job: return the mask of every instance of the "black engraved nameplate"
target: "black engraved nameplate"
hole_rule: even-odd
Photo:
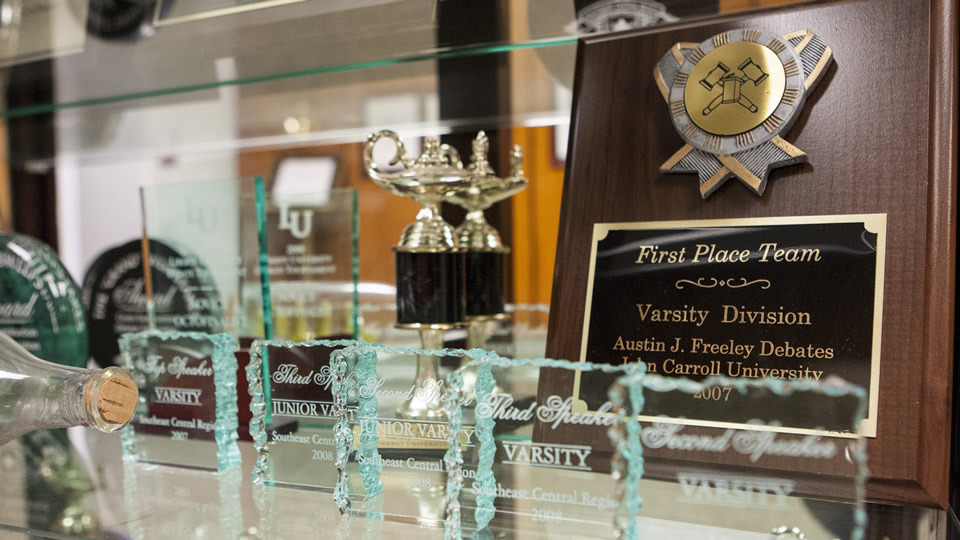
[[[875,437],[886,218],[885,214],[695,221],[595,224],[581,356],[581,361],[614,364],[643,362],[649,373],[700,379],[710,376],[791,381],[811,380],[827,383],[834,377],[863,387],[869,394],[870,411],[860,434]],[[740,400],[735,389],[646,404],[644,414],[682,416],[697,424],[779,422],[785,431],[816,432],[849,430],[850,409],[827,399],[807,409],[780,410]],[[593,410],[603,403],[610,376],[584,372],[576,377],[573,392]]]

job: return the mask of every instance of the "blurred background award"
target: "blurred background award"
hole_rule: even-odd
[[[381,187],[397,195],[410,197],[421,205],[416,220],[403,231],[400,244],[392,248],[395,253],[397,308],[397,328],[419,329],[423,349],[439,349],[443,347],[445,330],[465,326],[464,256],[452,226],[441,218],[440,203],[453,192],[469,186],[473,173],[463,168],[457,151],[433,138],[425,138],[423,155],[415,159],[409,158],[399,136],[392,131],[384,130],[369,136],[364,149],[364,165],[369,176]],[[443,417],[441,400],[443,393],[439,371],[439,356],[418,356],[415,391],[396,413],[402,418],[422,420],[439,419]],[[375,145],[383,138],[392,140],[397,148],[390,164],[403,166],[398,172],[388,173],[380,170],[372,158]]]
[[[473,154],[468,169],[471,174],[470,183],[466,187],[451,194],[448,200],[466,209],[467,213],[464,223],[456,229],[456,236],[460,246],[466,250],[466,315],[470,324],[468,330],[468,348],[485,348],[491,331],[497,320],[507,318],[504,296],[504,259],[511,249],[504,245],[497,230],[486,221],[484,211],[495,203],[510,197],[524,189],[529,181],[523,177],[522,164],[522,151],[518,144],[514,147],[511,158],[511,171],[508,177],[497,177],[488,160],[489,140],[482,130],[473,142]]]
[[[581,33],[604,33],[638,28],[676,21],[680,18],[668,12],[668,8],[665,4],[651,0],[574,0],[577,19],[577,30]]]

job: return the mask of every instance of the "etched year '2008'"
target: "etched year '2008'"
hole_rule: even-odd
[[[562,521],[563,515],[561,511],[536,508],[532,508],[533,516],[533,521],[547,523],[558,523]]]

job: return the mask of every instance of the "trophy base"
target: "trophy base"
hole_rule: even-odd
[[[468,327],[471,322],[465,321],[460,322],[450,323],[436,323],[432,324],[426,323],[396,323],[394,326],[399,329],[422,330],[448,330]]]
[[[419,421],[444,421],[448,418],[444,408],[443,401],[446,391],[443,380],[440,375],[440,357],[431,355],[418,355],[413,395],[408,398],[396,411],[396,416],[401,419]],[[433,350],[442,349],[444,341],[444,329],[420,329],[421,345],[424,349]]]
[[[439,422],[447,420],[446,415],[443,410],[443,404],[438,401],[424,401],[412,400],[407,402],[396,411],[396,417],[403,420],[424,421],[437,421]]]

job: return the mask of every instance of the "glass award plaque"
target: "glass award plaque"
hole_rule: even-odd
[[[352,189],[336,189],[323,192],[267,195],[265,200],[266,242],[259,245],[269,264],[269,295],[273,319],[273,338],[299,341],[336,338],[355,338],[357,333],[358,299],[357,281],[358,273],[357,244],[357,192]]]
[[[610,436],[614,444],[613,473],[618,480],[617,493],[620,498],[615,533],[624,538],[703,538],[706,533],[733,538],[863,538],[866,519],[863,500],[868,471],[865,439],[857,435],[867,411],[867,391],[838,379],[788,382],[771,379],[734,379],[713,377],[700,381],[636,373],[620,378],[609,392],[617,412],[617,423]],[[677,401],[725,402],[737,410],[739,423],[714,424],[659,413],[664,410],[675,410]],[[785,422],[770,415],[783,410],[795,410],[808,420],[810,428],[784,428]]]
[[[134,418],[122,434],[124,460],[128,462],[147,462],[221,471],[240,466],[241,460],[237,442],[237,383],[236,340],[228,334],[210,334],[147,331],[121,336],[120,348],[124,363],[138,384],[141,399]]]
[[[251,394],[251,412],[250,431],[257,453],[257,460],[253,472],[253,483],[271,486],[303,487],[331,490],[336,486],[337,472],[335,463],[336,449],[334,428],[338,418],[334,410],[333,381],[330,359],[331,352],[356,343],[352,341],[330,341],[326,340],[302,342],[256,340],[251,347],[250,362],[246,368],[247,381]]]
[[[611,529],[617,504],[612,494],[616,485],[609,475],[609,453],[595,454],[589,442],[553,444],[542,432],[547,425],[614,424],[609,404],[597,415],[582,415],[570,396],[538,396],[541,368],[599,370],[623,375],[630,367],[585,364],[554,360],[510,360],[482,350],[423,350],[358,344],[333,353],[340,424],[337,428],[340,478],[334,498],[343,510],[376,519],[416,520],[423,525],[444,526],[449,534],[480,531],[571,532],[578,526],[582,534],[593,534],[599,522]],[[467,365],[443,377],[428,378],[422,370],[413,381],[413,366],[427,364],[432,357],[462,357]],[[477,373],[475,386],[464,385],[464,372]],[[435,415],[421,413],[432,409],[425,405],[439,401],[442,407]],[[345,382],[352,371],[356,388]],[[570,493],[580,488],[576,498]],[[566,528],[550,528],[554,523]]]
[[[222,180],[149,185],[141,188],[144,236],[150,239],[148,257],[143,266],[152,270],[146,276],[145,292],[148,304],[148,315],[153,321],[152,329],[176,331],[199,329],[206,332],[225,332],[240,337],[262,337],[266,335],[264,309],[261,291],[261,272],[259,254],[261,220],[257,212],[257,191],[263,192],[262,178],[241,178]],[[170,302],[159,294],[163,289],[154,290],[154,266],[162,266],[163,277],[174,276],[189,284],[183,302]]]
[[[447,386],[440,374],[439,359],[445,357],[471,357],[484,354],[481,350],[467,351],[451,349],[429,350],[362,344],[334,352],[331,365],[334,369],[334,394],[339,419],[335,433],[337,437],[337,465],[340,475],[333,497],[342,511],[374,518],[406,519],[415,518],[422,524],[440,526],[444,520],[447,471],[444,457],[449,448],[449,428],[443,404]],[[465,444],[472,444],[472,428],[468,426],[461,433]]]
[[[634,366],[614,366],[546,359],[508,359],[488,354],[472,360],[448,376],[447,415],[450,419],[451,444],[446,459],[450,472],[446,492],[446,533],[455,535],[508,534],[513,531],[525,537],[550,537],[560,534],[596,537],[599,531],[611,529],[618,504],[615,479],[610,475],[610,454],[588,437],[559,442],[556,433],[585,426],[608,428],[614,426],[613,404],[608,402],[591,411],[573,396],[548,392],[540,383],[540,376],[545,370],[596,371],[623,375]],[[475,395],[464,391],[464,374],[476,372]],[[473,434],[469,439],[452,435],[459,432]]]

